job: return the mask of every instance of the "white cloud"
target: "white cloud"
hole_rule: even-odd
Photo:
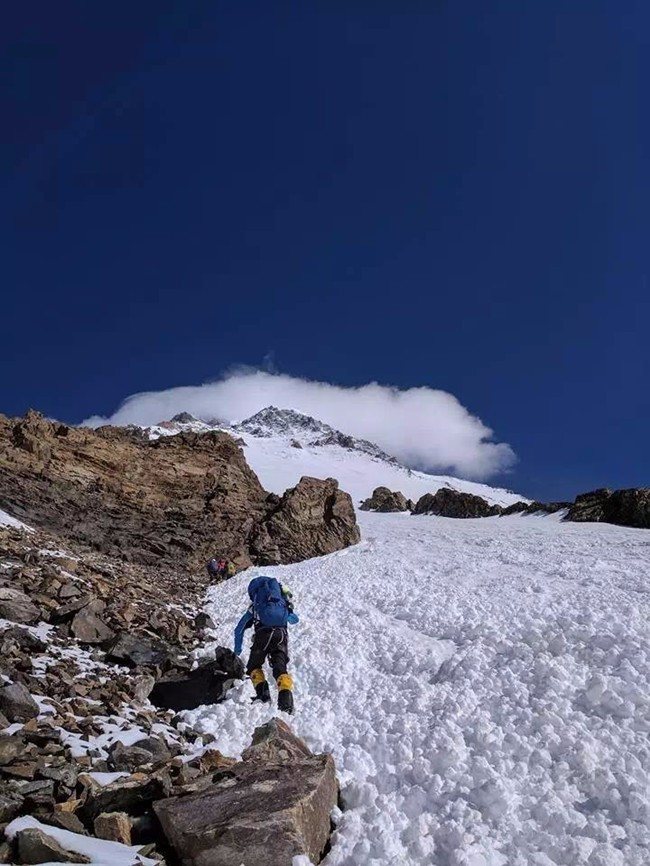
[[[403,390],[373,383],[354,388],[301,379],[259,370],[243,369],[228,374],[216,382],[132,395],[108,418],[95,416],[82,423],[91,427],[104,423],[150,425],[169,418],[182,411],[187,411],[200,418],[233,422],[243,420],[268,405],[292,409],[315,417],[346,433],[371,440],[406,464],[431,471],[450,472],[467,477],[482,479],[511,468],[516,458],[509,445],[492,441],[493,431],[470,412],[451,394],[424,386]]]

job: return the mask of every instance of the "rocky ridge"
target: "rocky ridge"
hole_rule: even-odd
[[[434,494],[424,494],[415,505],[408,502],[402,493],[381,487],[375,489],[372,496],[362,503],[361,510],[384,512],[410,510],[413,515],[428,514],[462,519],[495,516],[546,514],[565,512],[563,519],[570,522],[604,522],[622,526],[641,528],[650,528],[650,488],[634,488],[614,491],[604,488],[577,496],[574,502],[518,502],[506,507],[491,504],[481,497],[447,488],[441,488]]]
[[[349,451],[357,451],[394,466],[402,466],[397,459],[389,455],[377,445],[369,441],[351,436],[336,429],[315,418],[290,409],[285,409],[269,406],[241,422],[233,424],[216,420],[201,420],[185,412],[177,414],[169,421],[162,422],[154,427],[145,428],[150,436],[177,434],[185,431],[204,432],[216,429],[229,432],[236,436],[245,434],[258,438],[280,437],[285,439],[296,448],[338,446]]]
[[[336,801],[336,781],[331,757],[314,755],[278,722],[268,732],[259,732],[255,762],[239,763],[211,747],[212,736],[194,732],[177,711],[221,700],[232,683],[243,676],[243,663],[228,649],[218,647],[212,658],[203,658],[198,650],[215,625],[199,608],[208,578],[182,583],[177,572],[161,567],[156,574],[135,563],[118,562],[91,549],[28,528],[0,527],[0,863],[83,862],[84,840],[115,845],[115,862],[143,863],[194,863],[174,818],[184,808],[201,815],[207,838],[238,833],[232,809],[224,821],[224,802],[245,802],[248,818],[277,821],[278,851],[319,855],[329,836],[329,814]],[[282,768],[282,750],[301,749],[301,763]],[[269,812],[269,798],[260,794],[258,785],[274,779],[274,808]]]
[[[74,428],[47,420],[31,411],[24,418],[12,420],[0,415],[0,507],[34,526],[87,545],[109,556],[154,567],[167,566],[199,570],[216,551],[242,568],[255,564],[278,564],[333,551],[358,542],[360,537],[352,502],[333,480],[305,479],[281,498],[264,490],[236,441],[229,434],[213,430],[203,433],[187,432],[151,440],[142,431],[131,428],[102,427],[97,430]],[[301,502],[310,508],[301,511]]]

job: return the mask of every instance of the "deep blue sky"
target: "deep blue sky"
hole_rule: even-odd
[[[521,464],[505,483],[533,496],[557,499],[597,485],[649,485],[650,211],[650,8],[644,0],[600,0],[377,2],[112,2],[23,2],[4,9],[1,49],[0,224],[0,412],[18,415],[31,406],[73,423],[95,412],[107,413],[132,392],[202,382],[234,363],[259,364],[269,352],[281,371],[346,384],[429,385],[449,390],[515,448]]]

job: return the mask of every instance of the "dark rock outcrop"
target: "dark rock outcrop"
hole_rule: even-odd
[[[632,488],[613,491],[606,488],[602,488],[578,496],[570,509],[566,519],[575,522],[604,522],[624,526],[640,528],[650,528],[650,488]]]
[[[12,420],[0,415],[0,506],[33,526],[85,544],[107,555],[155,567],[167,566],[200,569],[218,546],[219,553],[241,569],[253,564],[287,563],[340,549],[359,540],[359,532],[349,497],[337,489],[336,481],[304,479],[275,504],[247,463],[239,446],[231,436],[221,431],[185,432],[151,441],[137,428],[74,428],[46,420],[34,411],[21,418]]]
[[[409,511],[413,510],[414,506],[413,502],[409,500],[399,491],[392,491],[385,487],[380,486],[375,489],[370,497],[361,504],[360,509],[364,511],[375,511],[384,513]]]
[[[236,679],[242,679],[244,675],[244,664],[229,648],[217,647],[215,660],[206,660],[195,669],[187,672],[179,672],[159,680],[153,688],[149,697],[154,706],[177,711],[191,709],[200,706],[219,702]]]
[[[330,814],[338,799],[334,763],[330,755],[313,755],[283,722],[275,719],[255,731],[254,745],[244,754],[244,760],[228,769],[224,778],[216,778],[208,788],[195,794],[155,802],[154,809],[169,843],[184,866],[206,866],[217,863],[226,866],[262,864],[266,866],[287,866],[296,855],[306,855],[315,863],[320,862],[330,834]]]
[[[498,515],[502,512],[499,506],[491,505],[483,498],[475,495],[458,491],[443,487],[434,494],[426,494],[419,499],[413,511],[415,515],[428,514],[456,518],[478,518]]]
[[[515,514],[523,514],[527,515],[543,513],[549,514],[570,508],[571,503],[565,502],[557,502],[545,503],[537,501],[529,503],[521,501],[500,509],[501,516],[507,516]]]
[[[574,502],[570,507],[567,517],[567,521],[580,522],[599,522],[605,520],[605,508],[608,501],[612,495],[612,490],[605,488],[600,488],[577,496]]]

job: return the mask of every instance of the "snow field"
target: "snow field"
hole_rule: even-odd
[[[316,751],[332,751],[337,764],[344,805],[325,866],[644,866],[650,862],[650,699],[649,678],[650,636],[647,568],[650,534],[604,525],[563,524],[553,517],[499,518],[465,521],[431,517],[364,514],[361,518],[364,541],[356,547],[323,558],[276,569],[254,569],[210,590],[207,610],[218,624],[218,643],[232,646],[232,629],[247,603],[247,581],[262,571],[274,574],[293,590],[301,623],[290,630],[291,669],[296,678],[296,713],[291,726]],[[217,736],[216,748],[236,756],[248,745],[254,727],[277,712],[271,707],[250,703],[252,688],[248,681],[235,688],[226,702],[185,714],[200,730]]]

